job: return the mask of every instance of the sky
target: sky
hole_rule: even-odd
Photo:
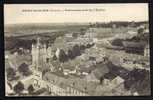
[[[148,4],[146,3],[135,3],[129,4],[131,3],[127,4],[5,4],[4,7],[4,24],[9,24],[28,23],[72,23],[77,22],[79,23],[84,22],[82,23],[89,22],[100,22],[119,21],[148,21]]]

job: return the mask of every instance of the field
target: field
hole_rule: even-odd
[[[97,28],[93,29],[94,34],[95,32],[95,37],[100,38],[106,38],[115,36],[117,33],[120,37],[120,34],[122,36],[123,35],[127,35],[125,34],[129,31],[136,31],[136,28],[132,28],[123,27],[119,28]]]
[[[85,23],[57,23],[47,24],[43,23],[41,24],[15,24],[5,25],[4,32],[5,30],[5,49],[11,49],[15,47],[15,48],[19,48],[16,46],[21,46],[26,45],[26,49],[27,47],[29,49],[31,46],[32,40],[37,38],[36,37],[39,35],[45,39],[42,39],[47,41],[50,40],[53,42],[58,36],[62,36],[68,33],[77,33],[75,34],[81,33],[81,30],[84,29],[85,29],[85,33],[89,28],[89,24]],[[130,29],[126,27],[114,28],[106,28],[101,27],[97,28],[93,28],[92,31],[94,32],[94,36],[98,38],[105,38],[115,36],[117,33],[119,36],[128,33],[126,32],[130,30],[134,31],[137,29],[133,28],[130,28]]]
[[[80,24],[74,23],[64,24],[60,23],[60,24],[55,23],[53,24],[15,24],[5,25],[4,32],[5,30],[5,49],[11,49],[17,45],[23,44],[23,46],[26,42],[27,46],[28,44],[31,45],[31,40],[36,38],[38,34],[42,36],[42,37],[46,37],[43,39],[46,40],[49,38],[51,40],[55,40],[56,37],[61,36],[67,33],[77,32],[81,32],[79,31],[83,28],[85,28],[88,26],[85,24]],[[29,49],[30,46],[28,46],[28,49]],[[23,41],[24,43],[21,42]]]
[[[71,32],[76,32],[80,31],[81,28],[86,28],[87,26],[87,24],[79,24],[75,23],[71,24],[64,24],[60,23],[60,24],[55,23],[53,24],[15,24],[5,25],[4,32],[5,32],[5,36],[16,36],[27,35],[41,33],[49,33],[62,31]]]

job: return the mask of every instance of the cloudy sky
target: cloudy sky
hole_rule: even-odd
[[[4,7],[4,23],[7,24],[27,23],[54,23],[73,22],[99,22],[118,21],[148,21],[148,4],[146,3],[135,3],[133,4],[5,4]]]

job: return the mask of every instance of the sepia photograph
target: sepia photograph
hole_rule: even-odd
[[[5,58],[5,96],[11,97],[30,96],[151,96],[150,64],[149,21],[149,16],[148,3],[118,3],[114,4],[108,3],[100,3],[98,4],[4,4],[4,40],[5,52],[4,50]]]

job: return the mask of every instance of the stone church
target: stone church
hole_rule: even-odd
[[[32,44],[31,55],[32,53],[32,64],[35,68],[35,69],[40,71],[42,67],[45,67],[47,63],[48,64],[49,64],[53,56],[51,48],[51,46],[49,43],[48,47],[45,42],[44,44],[38,36],[37,41],[35,44]]]

